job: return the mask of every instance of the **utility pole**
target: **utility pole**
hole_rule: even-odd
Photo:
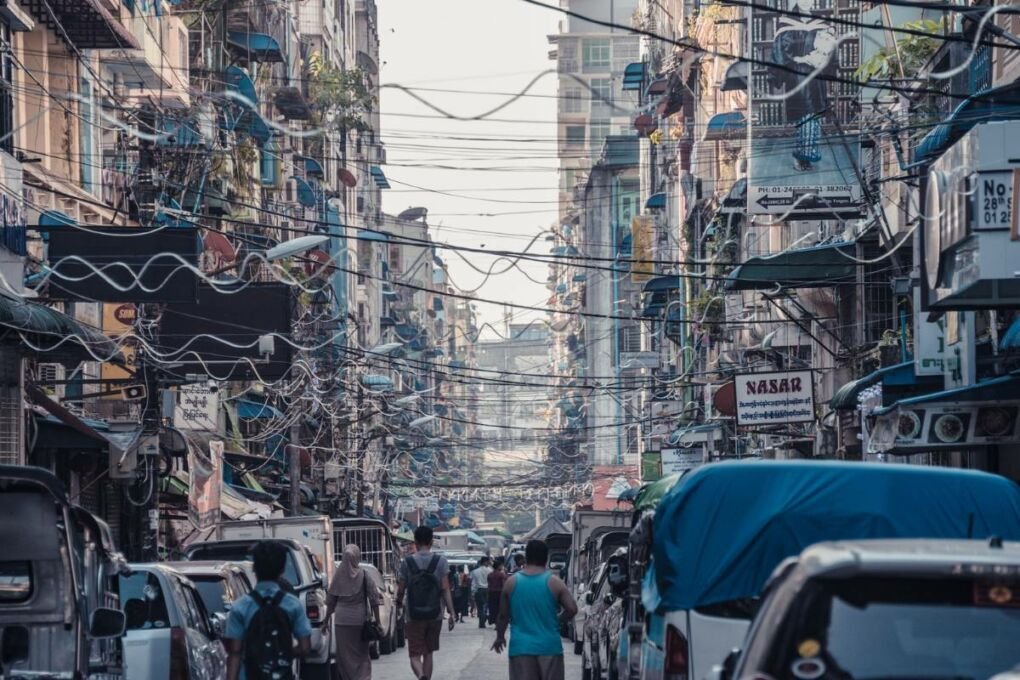
[[[367,441],[366,423],[364,422],[362,413],[364,401],[364,391],[363,387],[359,385],[358,394],[356,402],[356,416],[361,422],[356,450],[355,471],[355,480],[356,516],[361,518],[364,514],[364,463]]]
[[[289,464],[289,503],[292,515],[300,515],[300,478],[301,474],[300,445],[300,420],[291,425],[290,429]]]

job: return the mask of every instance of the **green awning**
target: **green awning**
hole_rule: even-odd
[[[683,475],[681,474],[673,474],[641,487],[634,502],[634,509],[637,511],[642,511],[654,508],[667,492],[675,486]]]
[[[36,351],[52,362],[66,357],[77,361],[98,359],[120,361],[122,357],[116,344],[97,330],[84,325],[68,315],[41,304],[0,294],[0,326],[23,334],[27,340],[37,347]],[[12,339],[23,347],[26,343],[15,332]]]
[[[855,245],[852,241],[791,250],[769,256],[750,258],[731,272],[726,281],[726,289],[730,291],[774,289],[778,286],[784,288],[806,288],[827,287],[854,282],[856,275],[856,267],[860,264],[855,259]]]

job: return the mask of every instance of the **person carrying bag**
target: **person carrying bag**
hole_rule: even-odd
[[[361,552],[357,545],[350,544],[345,547],[340,565],[329,585],[326,617],[328,621],[336,613],[333,623],[337,649],[337,660],[341,676],[346,680],[371,680],[370,644],[381,637],[378,624],[381,593],[365,569],[361,568]]]

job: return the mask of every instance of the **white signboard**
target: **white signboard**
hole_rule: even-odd
[[[700,465],[704,462],[704,447],[699,445],[686,448],[678,448],[662,449],[661,454],[661,468],[663,476],[681,473],[694,468]]]
[[[815,419],[814,404],[813,373],[809,370],[799,371],[744,374],[735,376],[737,426],[751,426],[811,422]]]
[[[1009,172],[998,172],[994,173],[980,173],[975,180],[976,184],[975,203],[973,207],[973,229],[978,230],[1005,230],[1010,228],[1012,215],[1012,204],[1013,174]]]
[[[219,398],[217,393],[210,390],[206,385],[198,384],[191,384],[178,387],[177,394],[177,401],[174,412],[174,426],[179,429],[208,431],[216,432],[218,428]]]

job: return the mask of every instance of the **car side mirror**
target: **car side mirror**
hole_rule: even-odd
[[[594,594],[593,592],[589,592],[585,594],[585,600],[586,604],[591,605],[594,603]]]
[[[715,680],[732,680],[740,654],[740,649],[733,648],[726,656],[721,665],[712,666],[712,674]]]
[[[215,638],[220,639],[223,637],[226,627],[226,617],[219,613],[215,613],[209,616],[209,623],[210,629]]]
[[[93,639],[111,639],[123,636],[126,624],[126,617],[123,610],[104,607],[98,607],[91,613],[89,624],[89,636]]]

